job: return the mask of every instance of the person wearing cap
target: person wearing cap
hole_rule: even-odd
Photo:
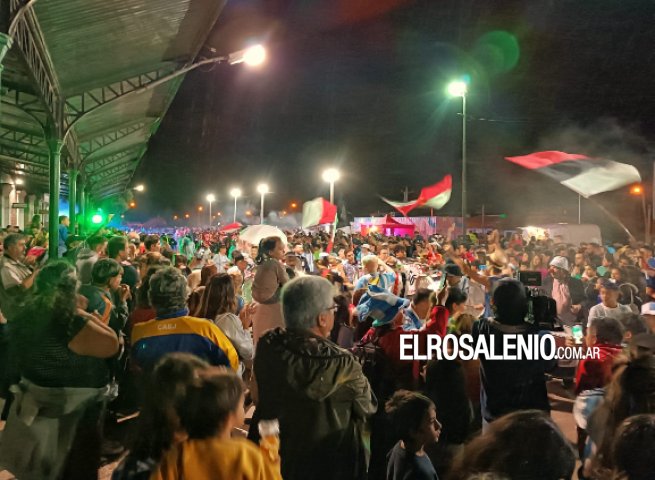
[[[655,332],[655,302],[649,302],[642,305],[641,309],[641,313],[648,327],[651,332]]]
[[[410,335],[419,336],[418,344],[422,354],[426,350],[428,334],[437,334],[436,324],[428,325],[421,331],[407,331],[403,329],[403,309],[410,307],[410,301],[399,297],[378,286],[370,285],[358,303],[357,310],[359,321],[363,322],[372,319],[372,326],[354,349],[364,351],[373,347],[380,356],[377,360],[381,367],[369,372],[368,379],[380,405],[384,405],[397,389],[417,390],[420,369],[415,361],[400,360],[401,348],[400,335]],[[384,411],[380,408],[371,421],[371,458],[369,466],[369,478],[385,478],[386,456],[396,441],[390,437]]]
[[[339,347],[328,339],[333,326],[336,308],[333,287],[326,279],[316,276],[302,276],[288,281],[282,289],[281,298],[285,328],[279,327],[264,333],[259,341],[254,362],[254,371],[258,396],[257,406],[248,437],[257,442],[258,421],[279,418],[281,437],[280,453],[282,475],[285,480],[325,479],[343,480],[347,479],[362,480],[366,479],[365,449],[363,435],[364,421],[377,409],[376,399],[357,359],[349,352]]]
[[[584,315],[582,304],[585,300],[585,291],[581,280],[571,276],[569,260],[563,256],[555,256],[549,263],[549,271],[550,275],[544,280],[542,288],[544,294],[552,298],[556,301],[557,311],[558,318],[561,324],[570,326],[581,321]]]
[[[612,318],[620,321],[633,312],[628,305],[623,305],[618,302],[620,294],[619,284],[609,279],[604,279],[601,284],[600,292],[601,303],[594,306],[590,309],[587,324],[587,330],[591,326],[594,321],[599,318]]]

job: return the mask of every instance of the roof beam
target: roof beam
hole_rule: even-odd
[[[143,130],[150,125],[153,121],[141,120],[133,123],[110,131],[101,133],[87,140],[80,143],[80,150],[83,155],[87,156],[130,135]]]
[[[147,72],[98,88],[76,95],[66,98],[64,110],[64,119],[66,128],[69,128],[81,118],[86,115],[109,103],[113,102],[133,92],[147,87],[165,78],[178,68],[177,63],[171,62],[155,70]]]
[[[32,75],[47,109],[47,113],[54,125],[57,132],[62,133],[64,129],[61,90],[52,61],[49,56],[45,42],[33,9],[28,7],[21,18],[16,23],[14,40],[20,49]],[[11,7],[12,15],[16,14],[24,5],[21,0],[11,0]]]

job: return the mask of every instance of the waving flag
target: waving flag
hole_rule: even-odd
[[[382,197],[384,201],[393,207],[405,216],[412,210],[419,207],[427,207],[437,209],[441,209],[450,199],[452,188],[452,179],[451,175],[446,175],[440,182],[422,189],[417,200],[408,202],[395,202]]]
[[[302,229],[324,224],[331,224],[335,222],[337,211],[337,206],[320,197],[304,203],[303,206],[303,210]]]
[[[555,180],[586,198],[599,193],[615,190],[629,184],[642,181],[639,173],[634,166],[605,159],[588,157],[580,154],[573,154],[557,151],[545,151],[517,157],[506,157],[507,160],[523,167],[543,174]]]

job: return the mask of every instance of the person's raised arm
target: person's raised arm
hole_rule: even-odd
[[[460,266],[463,272],[472,280],[484,286],[485,288],[490,289],[491,284],[488,277],[479,274],[476,270],[472,268],[468,265],[452,251],[452,247],[449,245],[444,245],[444,251],[447,256],[455,263]]]

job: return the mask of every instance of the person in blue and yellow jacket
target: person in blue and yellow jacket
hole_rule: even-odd
[[[208,320],[191,317],[186,306],[186,280],[179,270],[173,267],[167,267],[154,274],[150,279],[149,296],[152,305],[158,316],[153,320],[135,325],[132,332],[131,341],[132,348],[131,357],[136,366],[143,371],[149,372],[160,358],[167,353],[176,352],[190,353],[216,366],[225,366],[236,371],[238,367],[238,356],[236,350],[230,341],[218,327]]]

